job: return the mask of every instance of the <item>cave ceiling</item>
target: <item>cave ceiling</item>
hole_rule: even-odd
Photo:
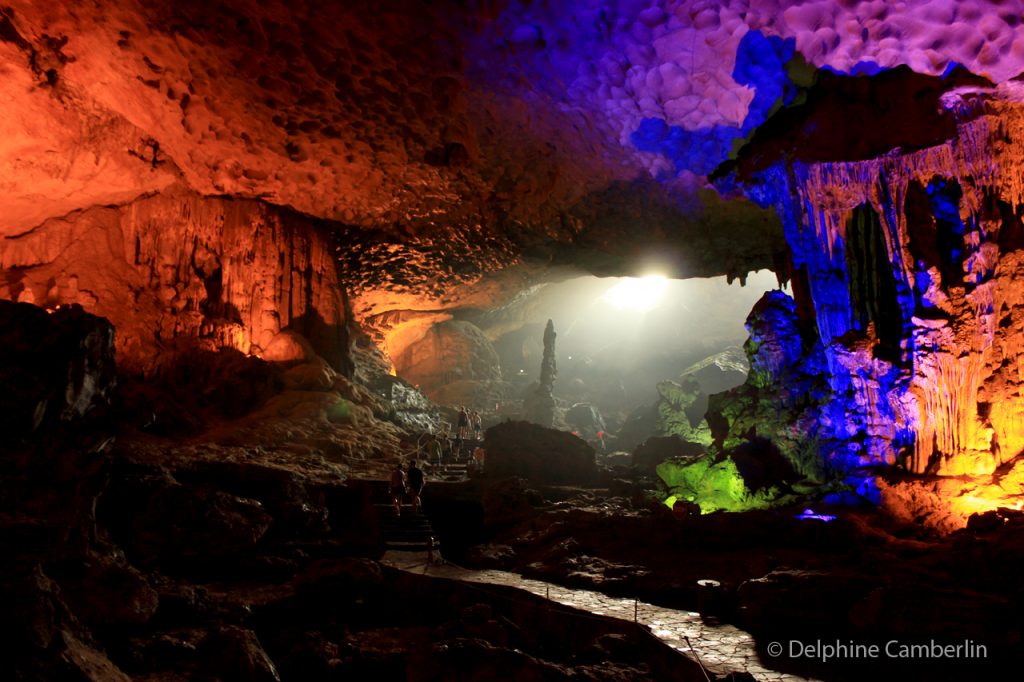
[[[597,274],[627,274],[653,266],[677,276],[731,275],[765,267],[779,269],[786,248],[778,218],[720,185],[712,190],[707,178],[753,138],[762,157],[786,155],[790,140],[834,158],[941,141],[949,132],[941,116],[927,125],[890,126],[883,114],[897,115],[905,85],[899,70],[879,96],[842,83],[843,75],[872,74],[905,65],[905,73],[936,77],[913,92],[944,89],[939,81],[959,63],[974,83],[1004,83],[1023,71],[1024,31],[1019,2],[324,2],[94,0],[93,3],[11,0],[0,9],[0,235],[24,234],[46,221],[98,205],[120,205],[176,186],[200,195],[254,199],[321,220],[333,230],[343,279],[363,320],[398,311],[486,305],[525,286],[532,276],[529,266],[564,265]],[[825,112],[810,125],[806,113],[779,123],[779,110],[808,102]],[[740,167],[765,166],[749,150],[740,154]],[[892,103],[881,115],[865,116],[879,97]],[[935,110],[927,92],[915,104],[924,112]]]

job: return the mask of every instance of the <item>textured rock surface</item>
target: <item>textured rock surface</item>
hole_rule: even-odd
[[[556,344],[556,335],[552,320],[548,320],[543,334],[543,355],[541,360],[540,375],[538,384],[530,389],[523,402],[523,415],[526,420],[542,426],[552,427],[555,416],[555,400],[553,396],[554,384],[557,377]]]
[[[656,436],[677,436],[685,441],[708,446],[711,442],[711,432],[703,416],[698,414],[691,416],[693,410],[689,410],[700,396],[701,390],[697,382],[691,379],[683,379],[681,383],[669,381],[658,382],[657,388],[660,400],[657,404],[658,418]]]
[[[949,474],[988,474],[1021,451],[1017,414],[1021,406],[1017,340],[1024,332],[1014,311],[1023,305],[1016,275],[1020,252],[1021,165],[1013,145],[1022,115],[1015,85],[973,96],[963,94],[942,99],[949,115],[959,117],[954,136],[948,143],[866,161],[794,162],[790,172],[757,171],[761,187],[777,198],[803,285],[796,289],[804,311],[812,307],[818,336],[825,349],[832,400],[827,418],[834,438],[862,440],[864,448],[855,458],[863,464],[904,462],[910,471]]]
[[[49,308],[78,303],[91,313],[107,318],[117,328],[116,343],[119,365],[129,372],[153,375],[180,351],[232,349],[257,356],[286,327],[308,338],[315,350],[340,368],[347,362],[345,318],[333,255],[326,240],[309,220],[255,202],[203,198],[190,192],[174,192],[139,200],[120,208],[95,208],[48,221],[26,234],[4,240],[0,253],[0,265],[7,274],[0,296]]]
[[[836,475],[845,475],[851,467],[844,457],[847,444],[828,441],[828,429],[822,422],[823,404],[830,399],[825,378],[824,359],[820,346],[801,332],[793,299],[780,291],[773,291],[765,294],[748,316],[746,323],[750,336],[744,346],[751,369],[744,385],[710,397],[707,418],[718,451],[730,452],[750,444],[769,441],[797,472],[814,480],[823,480]]]
[[[586,442],[568,433],[525,422],[505,422],[486,429],[484,446],[487,453],[486,468],[488,476],[499,478],[513,476],[528,478],[531,482],[560,484],[590,482],[596,473],[594,451]]]
[[[893,7],[883,3],[832,4],[816,0],[794,4],[751,2],[566,3],[557,7],[506,5],[474,16],[447,2],[432,9],[399,1],[295,9],[279,3],[257,5],[239,0],[211,10],[204,4],[101,3],[93,13],[76,12],[73,3],[14,2],[4,14],[4,55],[16,78],[5,82],[7,98],[17,104],[18,117],[11,119],[5,162],[27,168],[5,199],[19,208],[6,229],[25,229],[50,216],[33,199],[45,178],[65,199],[58,213],[159,188],[179,173],[198,192],[270,197],[304,211],[352,223],[389,224],[402,220],[433,220],[451,211],[459,199],[474,199],[457,212],[472,216],[490,201],[527,200],[514,211],[528,216],[553,199],[564,205],[612,179],[630,179],[637,168],[671,169],[673,160],[651,150],[637,151],[630,138],[646,118],[688,131],[741,127],[752,114],[762,117],[784,88],[772,71],[785,53],[784,38],[812,64],[847,71],[859,66],[908,64],[921,73],[941,74],[952,61],[1001,81],[1021,71],[1024,44],[1012,12],[996,3],[923,0]],[[50,159],[37,133],[62,129],[57,148],[83,150],[73,161]],[[742,40],[753,28],[779,41],[747,58]],[[716,164],[721,144],[698,135],[691,154]],[[497,171],[486,172],[479,161],[498,158]],[[517,148],[503,143],[518,133]]]
[[[63,307],[52,314],[36,306],[0,300],[0,382],[4,387],[0,400],[0,412],[5,440],[1,447],[11,445],[32,434],[42,435],[60,425],[81,427],[83,418],[94,417],[111,406],[116,382],[116,371],[114,353],[114,331],[109,322],[89,314],[77,305]]]
[[[403,378],[420,387],[429,395],[446,385],[460,380],[481,381],[497,381],[502,377],[498,356],[487,337],[472,323],[460,321],[448,321],[433,325],[422,339],[407,346],[401,355],[393,356],[396,370]]]
[[[548,264],[571,262],[596,273],[628,272],[656,254],[665,269],[682,276],[742,273],[776,264],[783,250],[777,221],[748,203],[719,197],[702,186],[704,177],[780,104],[795,105],[811,80],[794,51],[813,66],[859,72],[904,64],[924,74],[942,74],[953,61],[1001,83],[1021,70],[1024,41],[1016,14],[1000,3],[921,0],[904,4],[799,2],[569,2],[553,6],[513,3],[482,9],[446,2],[425,7],[400,0],[298,8],[278,2],[178,3],[171,7],[142,0],[101,1],[88,13],[67,2],[41,3],[24,0],[8,4],[0,16],[5,126],[0,156],[0,230],[7,236],[25,233],[49,219],[97,205],[117,205],[179,183],[198,193],[259,199],[350,226],[335,225],[355,315],[373,328],[386,353],[411,319],[417,335],[453,307],[490,305],[537,279]],[[916,119],[903,128],[908,136],[921,127]]]

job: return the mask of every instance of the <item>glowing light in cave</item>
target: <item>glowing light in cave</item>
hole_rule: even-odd
[[[605,292],[602,298],[616,308],[622,310],[632,310],[640,312],[646,312],[657,306],[665,292],[669,282],[666,277],[659,275],[651,275],[640,278],[624,278]]]

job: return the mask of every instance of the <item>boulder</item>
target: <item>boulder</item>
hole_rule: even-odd
[[[103,626],[118,625],[137,625],[147,622],[157,610],[159,599],[158,594],[140,572],[125,561],[119,554],[102,554],[94,553],[81,562],[76,562],[73,566],[64,568],[63,573],[55,576],[61,586],[65,599],[77,617],[87,624]]]
[[[281,376],[281,380],[287,389],[314,391],[327,391],[333,389],[337,374],[329,364],[321,358],[316,357],[312,360],[295,366],[289,369]]]
[[[12,680],[78,680],[84,682],[129,682],[130,678],[108,658],[64,602],[60,588],[36,565],[8,567],[0,570],[0,596],[8,623],[7,632],[0,647],[0,678]]]
[[[71,424],[97,414],[110,404],[116,383],[116,371],[114,355],[114,328],[107,320],[89,314],[79,305],[61,307],[51,312],[30,304],[0,300],[0,384],[5,388],[0,394],[0,423],[6,445],[60,423]]]
[[[581,437],[588,439],[596,438],[596,433],[606,431],[605,423],[598,408],[590,403],[576,403],[565,413],[564,420],[578,432]]]
[[[394,360],[399,374],[412,383],[419,386],[429,395],[435,390],[454,381],[470,380],[496,381],[501,379],[499,358],[490,341],[480,329],[468,322],[451,320],[434,325],[421,340],[408,346],[402,354]]]
[[[668,459],[687,460],[699,458],[706,453],[706,448],[699,444],[685,441],[676,435],[660,437],[656,436],[646,439],[633,453],[632,464],[645,470],[653,471],[657,465]]]
[[[255,632],[236,626],[225,626],[212,633],[200,644],[199,653],[202,660],[202,669],[220,673],[222,679],[229,679],[241,682],[280,682],[280,676],[275,665],[263,648]]]
[[[193,489],[179,484],[153,490],[140,513],[133,519],[130,546],[142,559],[212,558],[234,556],[250,552],[271,526],[272,520],[258,501],[239,497],[215,490]]]
[[[592,481],[596,473],[595,450],[585,442],[569,433],[526,422],[505,422],[487,429],[484,446],[487,453],[487,472],[489,476],[499,477],[518,476],[539,483],[562,484],[580,484]]]
[[[309,341],[303,335],[291,330],[286,330],[274,335],[260,354],[261,359],[270,362],[308,362],[314,360],[317,356],[315,351]]]

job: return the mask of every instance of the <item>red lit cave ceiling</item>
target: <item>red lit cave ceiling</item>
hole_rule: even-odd
[[[233,272],[212,304],[234,312],[222,318],[242,328],[204,332],[244,351],[308,312],[334,324],[338,311],[309,303],[330,297],[295,293],[312,280],[341,284],[358,319],[388,333],[413,319],[437,321],[457,308],[494,306],[559,265],[602,274],[628,274],[653,263],[677,276],[740,275],[752,269],[784,266],[787,251],[778,217],[733,193],[711,190],[704,174],[729,152],[699,131],[737,131],[750,117],[778,51],[790,44],[809,65],[851,72],[863,64],[906,65],[923,74],[942,74],[954,61],[999,83],[1021,71],[1024,37],[1007,3],[969,2],[848,3],[755,1],[490,3],[470,11],[465,3],[365,2],[35,2],[16,0],[0,8],[0,216],[5,296],[43,303],[80,302],[102,315],[132,299],[125,317],[163,320],[164,337],[201,331],[208,280]],[[238,274],[273,250],[305,255],[279,263],[274,274]],[[329,252],[341,257],[340,280],[302,264]],[[247,281],[264,276],[276,281],[260,301]],[[656,141],[635,137],[659,121],[669,137]],[[251,200],[258,208],[229,208],[224,199]]]

